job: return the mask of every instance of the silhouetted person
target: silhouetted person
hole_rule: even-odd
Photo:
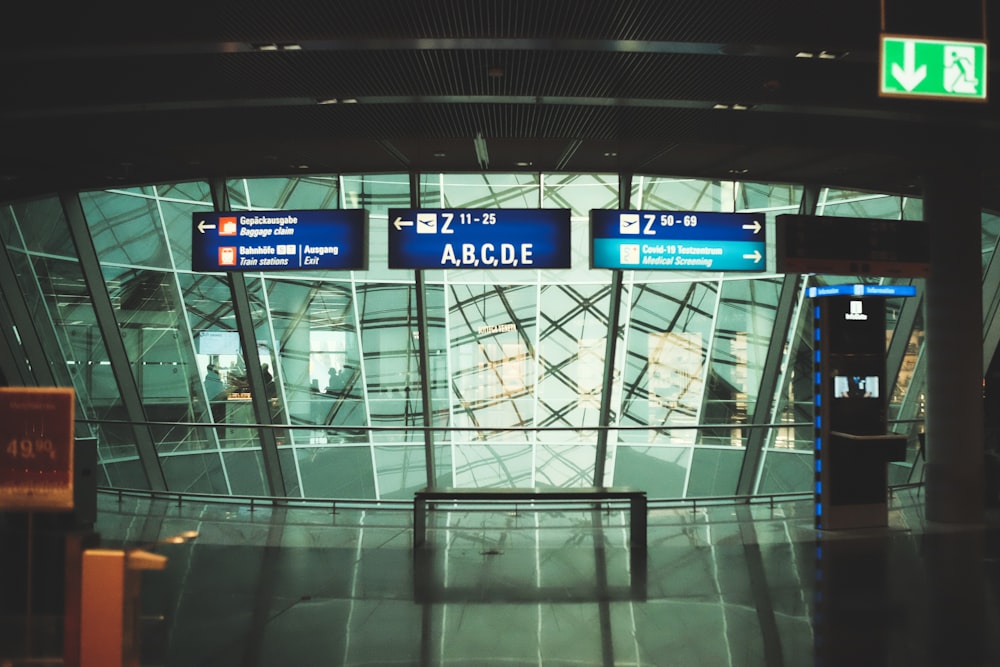
[[[326,393],[335,394],[339,394],[342,390],[344,386],[346,372],[335,367],[330,367],[328,375],[329,375],[328,384],[326,388]]]
[[[265,391],[265,395],[269,398],[273,398],[277,396],[276,388],[273,377],[269,370],[269,365],[265,363],[261,365]]]

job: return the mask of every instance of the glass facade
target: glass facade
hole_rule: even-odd
[[[5,366],[8,384],[59,384],[77,389],[77,435],[97,437],[103,486],[221,494],[359,499],[406,499],[426,484],[485,487],[620,484],[645,488],[654,499],[810,491],[813,478],[812,339],[805,287],[853,281],[842,276],[789,276],[773,273],[613,271],[589,268],[589,210],[599,208],[765,213],[770,230],[775,215],[799,212],[805,193],[799,186],[634,176],[626,193],[617,174],[506,174],[359,174],[181,183],[87,192],[6,204],[0,208],[0,232],[16,283],[2,285],[10,351],[33,360],[24,378]],[[572,212],[572,268],[557,270],[387,270],[388,208],[415,206],[431,208],[566,208]],[[360,272],[195,273],[191,270],[192,212],[218,210],[249,211],[360,208],[368,210],[369,264]],[[900,368],[891,370],[893,429],[911,434],[911,463],[923,412],[922,317],[899,300],[889,302],[887,339],[906,337]],[[919,199],[826,189],[819,191],[815,214],[906,220],[923,216]],[[1000,230],[1000,219],[983,215],[983,266],[986,273]],[[892,482],[907,481],[911,464],[892,464]]]

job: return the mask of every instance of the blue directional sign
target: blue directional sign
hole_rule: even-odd
[[[765,217],[760,213],[681,212],[595,209],[591,211],[592,268],[646,270],[725,271],[761,272],[766,270]]]
[[[192,270],[197,271],[266,271],[327,269],[349,270],[366,268],[366,211],[359,209],[333,210],[226,212],[193,213]]]
[[[562,209],[388,209],[388,267],[398,269],[538,269],[571,268],[570,210]]]
[[[916,295],[916,287],[911,285],[849,284],[843,285],[814,286],[807,289],[807,296],[811,298],[831,296],[873,296],[896,297],[910,297]]]

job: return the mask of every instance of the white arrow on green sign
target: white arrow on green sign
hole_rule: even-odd
[[[975,41],[890,35],[882,34],[880,42],[880,97],[904,97],[983,101],[987,100],[987,44],[982,41]]]

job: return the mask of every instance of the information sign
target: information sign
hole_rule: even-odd
[[[698,271],[742,271],[761,272],[766,269],[765,216],[759,213],[682,212],[595,209],[591,211],[592,268]]]
[[[192,270],[197,271],[270,271],[293,270],[358,270],[366,268],[366,212],[361,209],[334,210],[227,212],[193,213]]]
[[[396,269],[543,269],[571,268],[571,240],[570,211],[566,209],[389,209],[388,248],[388,267]]]
[[[879,95],[885,97],[901,97],[932,98],[973,101],[985,101],[987,97],[987,44],[982,41],[972,41],[943,38],[929,38],[882,34],[880,42],[880,80]]]
[[[838,285],[816,286],[807,288],[807,296],[811,298],[838,296],[852,296],[911,297],[916,295],[916,287],[911,285],[849,284],[851,285]]]
[[[73,476],[74,390],[67,388],[0,388],[0,510],[13,510],[24,511],[43,510],[56,511],[73,509]]]

